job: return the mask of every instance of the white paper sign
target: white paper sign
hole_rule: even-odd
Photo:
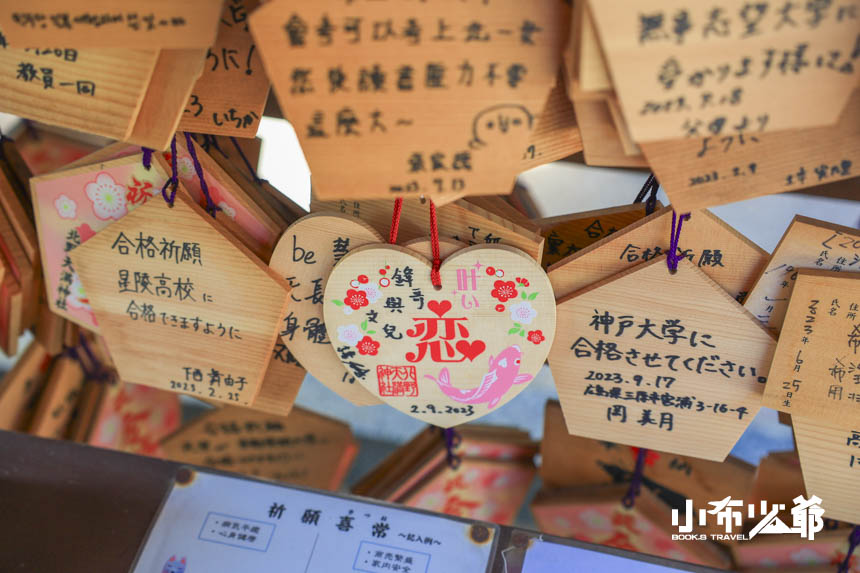
[[[182,469],[154,524],[133,568],[132,573],[233,573],[240,571],[259,573],[281,573],[288,571],[311,573],[348,572],[377,573],[445,573],[486,571],[495,546],[498,526],[394,508],[387,505],[360,502],[353,499],[243,479]]]

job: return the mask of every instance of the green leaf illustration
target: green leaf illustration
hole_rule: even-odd
[[[525,330],[521,330],[519,333],[521,337],[525,337],[526,333],[526,331]]]
[[[510,329],[509,328],[508,334],[515,334],[519,331],[519,327],[517,326],[514,327]]]
[[[525,300],[527,297],[527,295],[525,291],[522,291],[521,294],[521,298]]]
[[[514,326],[518,328],[518,329],[522,327],[522,325],[518,323],[514,322]]]
[[[360,327],[362,331],[366,331],[368,325],[368,321],[366,320],[365,320],[361,323]]]
[[[528,300],[533,300],[537,297],[538,293],[539,292],[535,292],[528,296]]]
[[[340,300],[334,299],[331,302],[340,307],[343,306],[344,306],[344,302]]]
[[[371,335],[371,334],[375,334],[377,332],[374,330],[373,330],[366,331],[366,334]]]

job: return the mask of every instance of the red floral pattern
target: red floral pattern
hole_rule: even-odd
[[[497,280],[494,284],[494,288],[490,294],[501,302],[505,302],[512,298],[516,298],[518,294],[514,281],[509,281]]]
[[[375,341],[369,336],[365,335],[357,344],[356,347],[360,355],[376,355],[380,346],[380,342]]]
[[[535,344],[539,344],[545,340],[545,336],[543,334],[541,330],[536,330],[532,331],[528,331],[527,336],[527,340]]]
[[[369,304],[365,291],[350,289],[347,292],[346,298],[342,301],[349,306],[354,310],[357,310]]]

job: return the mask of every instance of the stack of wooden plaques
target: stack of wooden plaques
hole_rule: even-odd
[[[475,519],[481,519],[503,524],[512,524],[525,499],[535,473],[533,458],[537,448],[526,432],[511,428],[470,424],[456,428],[458,445],[451,451],[455,459],[450,460],[444,435],[439,428],[428,428],[396,450],[361,480],[351,491],[356,494],[399,503],[409,506]]]
[[[161,444],[166,457],[173,460],[320,489],[337,490],[341,485],[358,451],[358,446],[346,424],[301,408],[294,408],[288,417],[229,406],[224,406],[203,414],[171,435],[164,438]]]

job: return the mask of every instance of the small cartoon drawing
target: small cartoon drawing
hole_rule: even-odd
[[[162,573],[184,573],[186,568],[186,560],[183,556],[179,561],[174,554],[165,564],[163,568]]]
[[[521,362],[521,350],[516,344],[504,349],[496,358],[489,356],[489,372],[484,375],[478,387],[466,390],[458,389],[451,384],[449,371],[446,367],[441,370],[438,379],[427,374],[425,377],[434,381],[445,395],[458,402],[472,404],[488,402],[488,408],[492,409],[514,384],[522,384],[530,381],[534,376],[527,374],[518,374]]]

